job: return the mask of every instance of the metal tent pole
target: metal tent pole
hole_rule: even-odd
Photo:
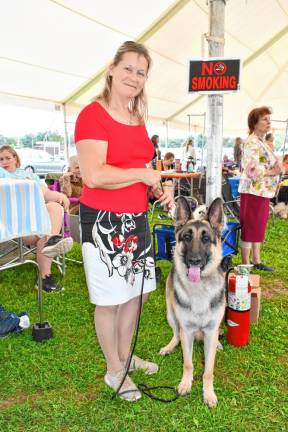
[[[223,130],[223,95],[208,95],[208,102],[207,113],[208,117],[207,150],[206,194],[206,204],[209,205],[217,197],[221,197],[222,163],[222,152]],[[209,57],[223,57],[224,53],[224,21],[226,0],[209,0],[209,36],[207,37],[209,48]]]

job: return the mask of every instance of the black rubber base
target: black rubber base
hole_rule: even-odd
[[[48,323],[50,322],[46,321],[42,323],[36,323],[33,325],[32,332],[32,336],[34,340],[38,342],[42,342],[49,339],[53,337],[53,331],[52,326]]]
[[[156,283],[159,283],[161,281],[162,275],[162,271],[160,267],[155,267],[155,273],[156,279]]]

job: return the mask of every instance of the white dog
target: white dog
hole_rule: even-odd
[[[284,219],[288,219],[288,204],[283,202],[279,202],[274,208],[274,214],[280,218]]]

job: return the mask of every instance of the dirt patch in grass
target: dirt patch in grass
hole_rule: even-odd
[[[284,364],[286,365],[288,361],[288,354],[286,353],[284,354],[277,359],[277,360],[280,364]]]
[[[24,403],[28,401],[34,401],[39,399],[44,395],[42,394],[29,395],[25,394],[18,394],[18,395],[10,399],[2,400],[0,400],[0,410],[8,409],[15,405],[16,404],[20,404]]]
[[[262,280],[261,283],[262,293],[263,297],[267,298],[271,298],[277,295],[282,294],[288,294],[288,287],[286,283],[280,280],[274,280],[273,282],[269,281],[266,281]]]
[[[80,392],[75,389],[68,388],[60,393],[56,390],[52,390],[44,393],[43,392],[39,392],[32,395],[30,394],[16,394],[9,399],[3,400],[0,399],[0,411],[8,409],[16,405],[20,405],[28,402],[31,406],[36,401],[43,401],[56,400],[56,398],[71,399],[81,402],[91,401],[96,400],[99,396],[101,389],[101,385],[94,384],[87,387],[85,392]]]

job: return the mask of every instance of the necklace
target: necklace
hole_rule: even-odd
[[[119,117],[120,115],[121,120],[117,120],[120,121],[122,120],[122,122],[128,125],[132,125],[136,123],[135,122],[133,119],[132,115],[133,115],[132,111],[128,108],[128,113],[129,117],[128,118],[127,113],[122,113],[117,109],[113,108],[108,104],[107,106],[108,110],[112,111],[112,117],[115,112],[115,118]]]

